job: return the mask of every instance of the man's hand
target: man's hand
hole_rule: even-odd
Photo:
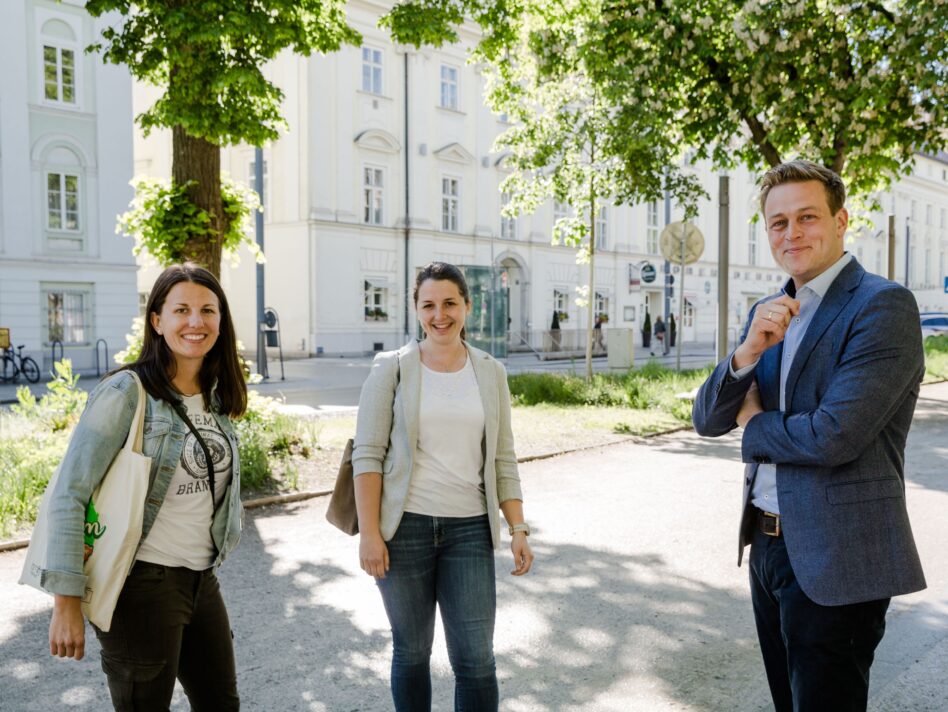
[[[744,341],[735,351],[732,361],[732,365],[735,371],[750,365],[759,360],[763,352],[783,340],[793,317],[799,314],[800,303],[786,294],[774,300],[758,305]]]
[[[756,415],[763,411],[760,395],[756,380],[751,385],[745,397],[745,399],[736,417],[736,422],[741,428],[745,428],[747,423]]]
[[[81,602],[78,596],[55,595],[54,606],[49,632],[50,655],[81,660],[84,655],[84,621],[80,606]]]

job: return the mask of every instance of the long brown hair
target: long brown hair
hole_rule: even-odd
[[[192,262],[170,265],[157,278],[150,293],[146,308],[144,334],[141,352],[137,360],[123,368],[133,369],[139,376],[146,390],[152,397],[172,403],[180,401],[180,395],[172,385],[176,367],[174,356],[163,337],[157,333],[151,323],[151,314],[160,314],[169,292],[176,284],[187,281],[203,286],[215,294],[220,304],[220,326],[217,341],[203,360],[199,374],[199,382],[206,409],[215,406],[218,411],[233,417],[243,415],[247,405],[247,390],[242,367],[237,351],[235,331],[227,299],[219,282],[211,272]]]
[[[460,294],[464,300],[465,304],[470,304],[471,300],[468,286],[461,270],[456,266],[449,263],[434,261],[424,266],[418,274],[413,292],[413,301],[417,309],[419,287],[426,281],[430,279],[438,281],[445,280],[452,282],[456,285]],[[462,326],[460,338],[466,341],[466,328]]]

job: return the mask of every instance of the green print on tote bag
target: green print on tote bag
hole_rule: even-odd
[[[91,498],[86,508],[84,528],[84,563],[88,561],[94,550],[95,542],[106,532],[106,526],[100,523],[98,513]]]

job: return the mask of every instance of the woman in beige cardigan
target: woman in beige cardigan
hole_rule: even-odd
[[[487,354],[464,343],[464,323],[472,304],[463,274],[455,266],[436,261],[426,266],[417,277],[413,301],[426,339],[377,356],[361,394],[353,458],[356,500],[359,518],[361,568],[376,578],[393,632],[391,687],[396,712],[426,712],[431,709],[430,657],[434,632],[436,605],[440,608],[455,682],[455,711],[496,712],[499,698],[493,650],[493,633],[496,607],[494,553],[500,542],[500,508],[509,527],[516,576],[528,573],[533,560],[524,515],[510,420],[510,396],[503,366]]]

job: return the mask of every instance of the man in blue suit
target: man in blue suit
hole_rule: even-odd
[[[924,368],[917,304],[908,289],[865,271],[843,247],[848,220],[843,182],[835,172],[808,161],[794,161],[772,168],[763,178],[760,205],[774,260],[791,276],[780,293],[760,300],[750,312],[740,345],[717,367],[699,391],[692,413],[698,434],[715,437],[742,426],[742,459],[746,464],[738,564],[748,543],[751,590],[759,641],[776,711],[799,712],[865,710],[873,652],[883,636],[890,597],[924,589],[925,581],[905,508],[904,451]]]

